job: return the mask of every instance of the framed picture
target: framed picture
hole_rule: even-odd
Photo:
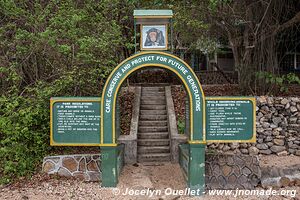
[[[168,40],[167,29],[167,25],[165,24],[163,25],[141,25],[141,34],[140,49],[143,50],[166,50],[168,46]]]

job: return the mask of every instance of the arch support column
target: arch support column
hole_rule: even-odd
[[[188,187],[196,194],[190,194],[195,196],[199,196],[203,194],[205,190],[205,144],[189,144],[189,171],[187,183]]]
[[[101,147],[101,169],[102,181],[101,186],[104,187],[116,187],[118,182],[117,169],[117,147]]]

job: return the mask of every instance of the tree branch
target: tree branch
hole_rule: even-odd
[[[259,24],[258,24],[254,34],[256,36],[260,27],[261,27],[262,22],[263,24],[264,18],[265,18],[268,11],[272,2],[272,0],[270,0],[270,1],[267,7],[261,20]]]
[[[294,25],[295,24],[300,23],[300,10],[294,17],[282,24],[278,26],[276,30],[272,33],[275,35],[280,32]]]

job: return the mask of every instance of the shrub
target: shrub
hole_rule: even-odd
[[[130,53],[130,49],[124,49],[124,45],[130,48],[134,48],[130,39],[133,34],[128,29],[128,24],[131,24],[128,14],[132,14],[133,4],[128,2],[121,2],[116,0],[96,2],[92,1],[55,1],[51,0],[46,2],[34,1],[0,1],[1,12],[0,33],[0,156],[0,183],[8,183],[18,177],[32,174],[41,164],[42,158],[50,152],[49,139],[49,99],[54,96],[100,96],[105,80],[114,67]],[[127,38],[123,38],[125,34]]]
[[[177,122],[178,130],[179,134],[184,134],[185,132],[185,121],[181,118],[179,117]]]
[[[288,92],[288,86],[291,84],[300,84],[300,79],[296,74],[292,73],[290,73],[282,75],[276,75],[272,73],[268,72],[257,72],[256,75],[259,81],[263,82],[263,87],[268,89],[268,95],[269,93],[274,94],[276,94],[280,92]]]

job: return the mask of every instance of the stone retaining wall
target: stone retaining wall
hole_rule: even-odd
[[[256,156],[242,155],[206,155],[206,162],[205,171],[206,185],[207,189],[234,189],[238,188],[249,189],[253,189],[259,183],[261,176],[261,170]],[[100,160],[100,154],[82,155],[78,154],[76,155],[66,155],[45,157],[43,163],[43,172],[65,177],[73,177],[85,181],[101,181]]]
[[[261,175],[261,170],[257,156],[241,155],[206,155],[205,176],[206,185],[207,189],[254,189],[255,185],[256,187],[260,181]]]
[[[85,181],[97,181],[101,180],[100,161],[100,155],[98,154],[78,154],[74,155],[67,155],[53,156],[45,157],[43,161],[43,172],[50,174],[56,174],[60,176],[67,177],[73,177],[78,178]]]
[[[270,187],[275,188],[279,188],[289,186],[300,186],[300,165],[296,163],[296,165],[285,167],[277,168],[279,167],[272,166],[266,167],[262,167],[262,174],[261,183],[262,187],[266,188]]]
[[[277,188],[289,186],[300,186],[300,164],[297,165],[281,167],[268,166],[262,167],[259,164],[258,156],[242,155],[223,155],[219,154],[217,155],[206,155],[205,175],[206,189],[253,189],[259,184],[264,188]],[[96,153],[91,155],[71,155],[53,156],[45,157],[43,163],[43,172],[65,177],[73,177],[85,181],[101,181],[100,160],[100,156]]]
[[[221,143],[211,143],[207,146],[210,151],[216,151],[222,153],[248,154],[252,155],[263,154],[267,155],[274,154],[281,156],[292,154],[300,156],[300,97],[256,97],[257,102],[256,113],[257,143],[231,143],[227,144]]]
[[[141,87],[137,86],[134,90],[135,95],[134,98],[132,113],[131,125],[130,126],[130,134],[128,135],[120,135],[117,140],[119,145],[120,144],[124,144],[125,145],[124,156],[124,162],[127,164],[133,164],[137,162],[137,135],[138,131],[139,115],[140,111],[141,91]]]

